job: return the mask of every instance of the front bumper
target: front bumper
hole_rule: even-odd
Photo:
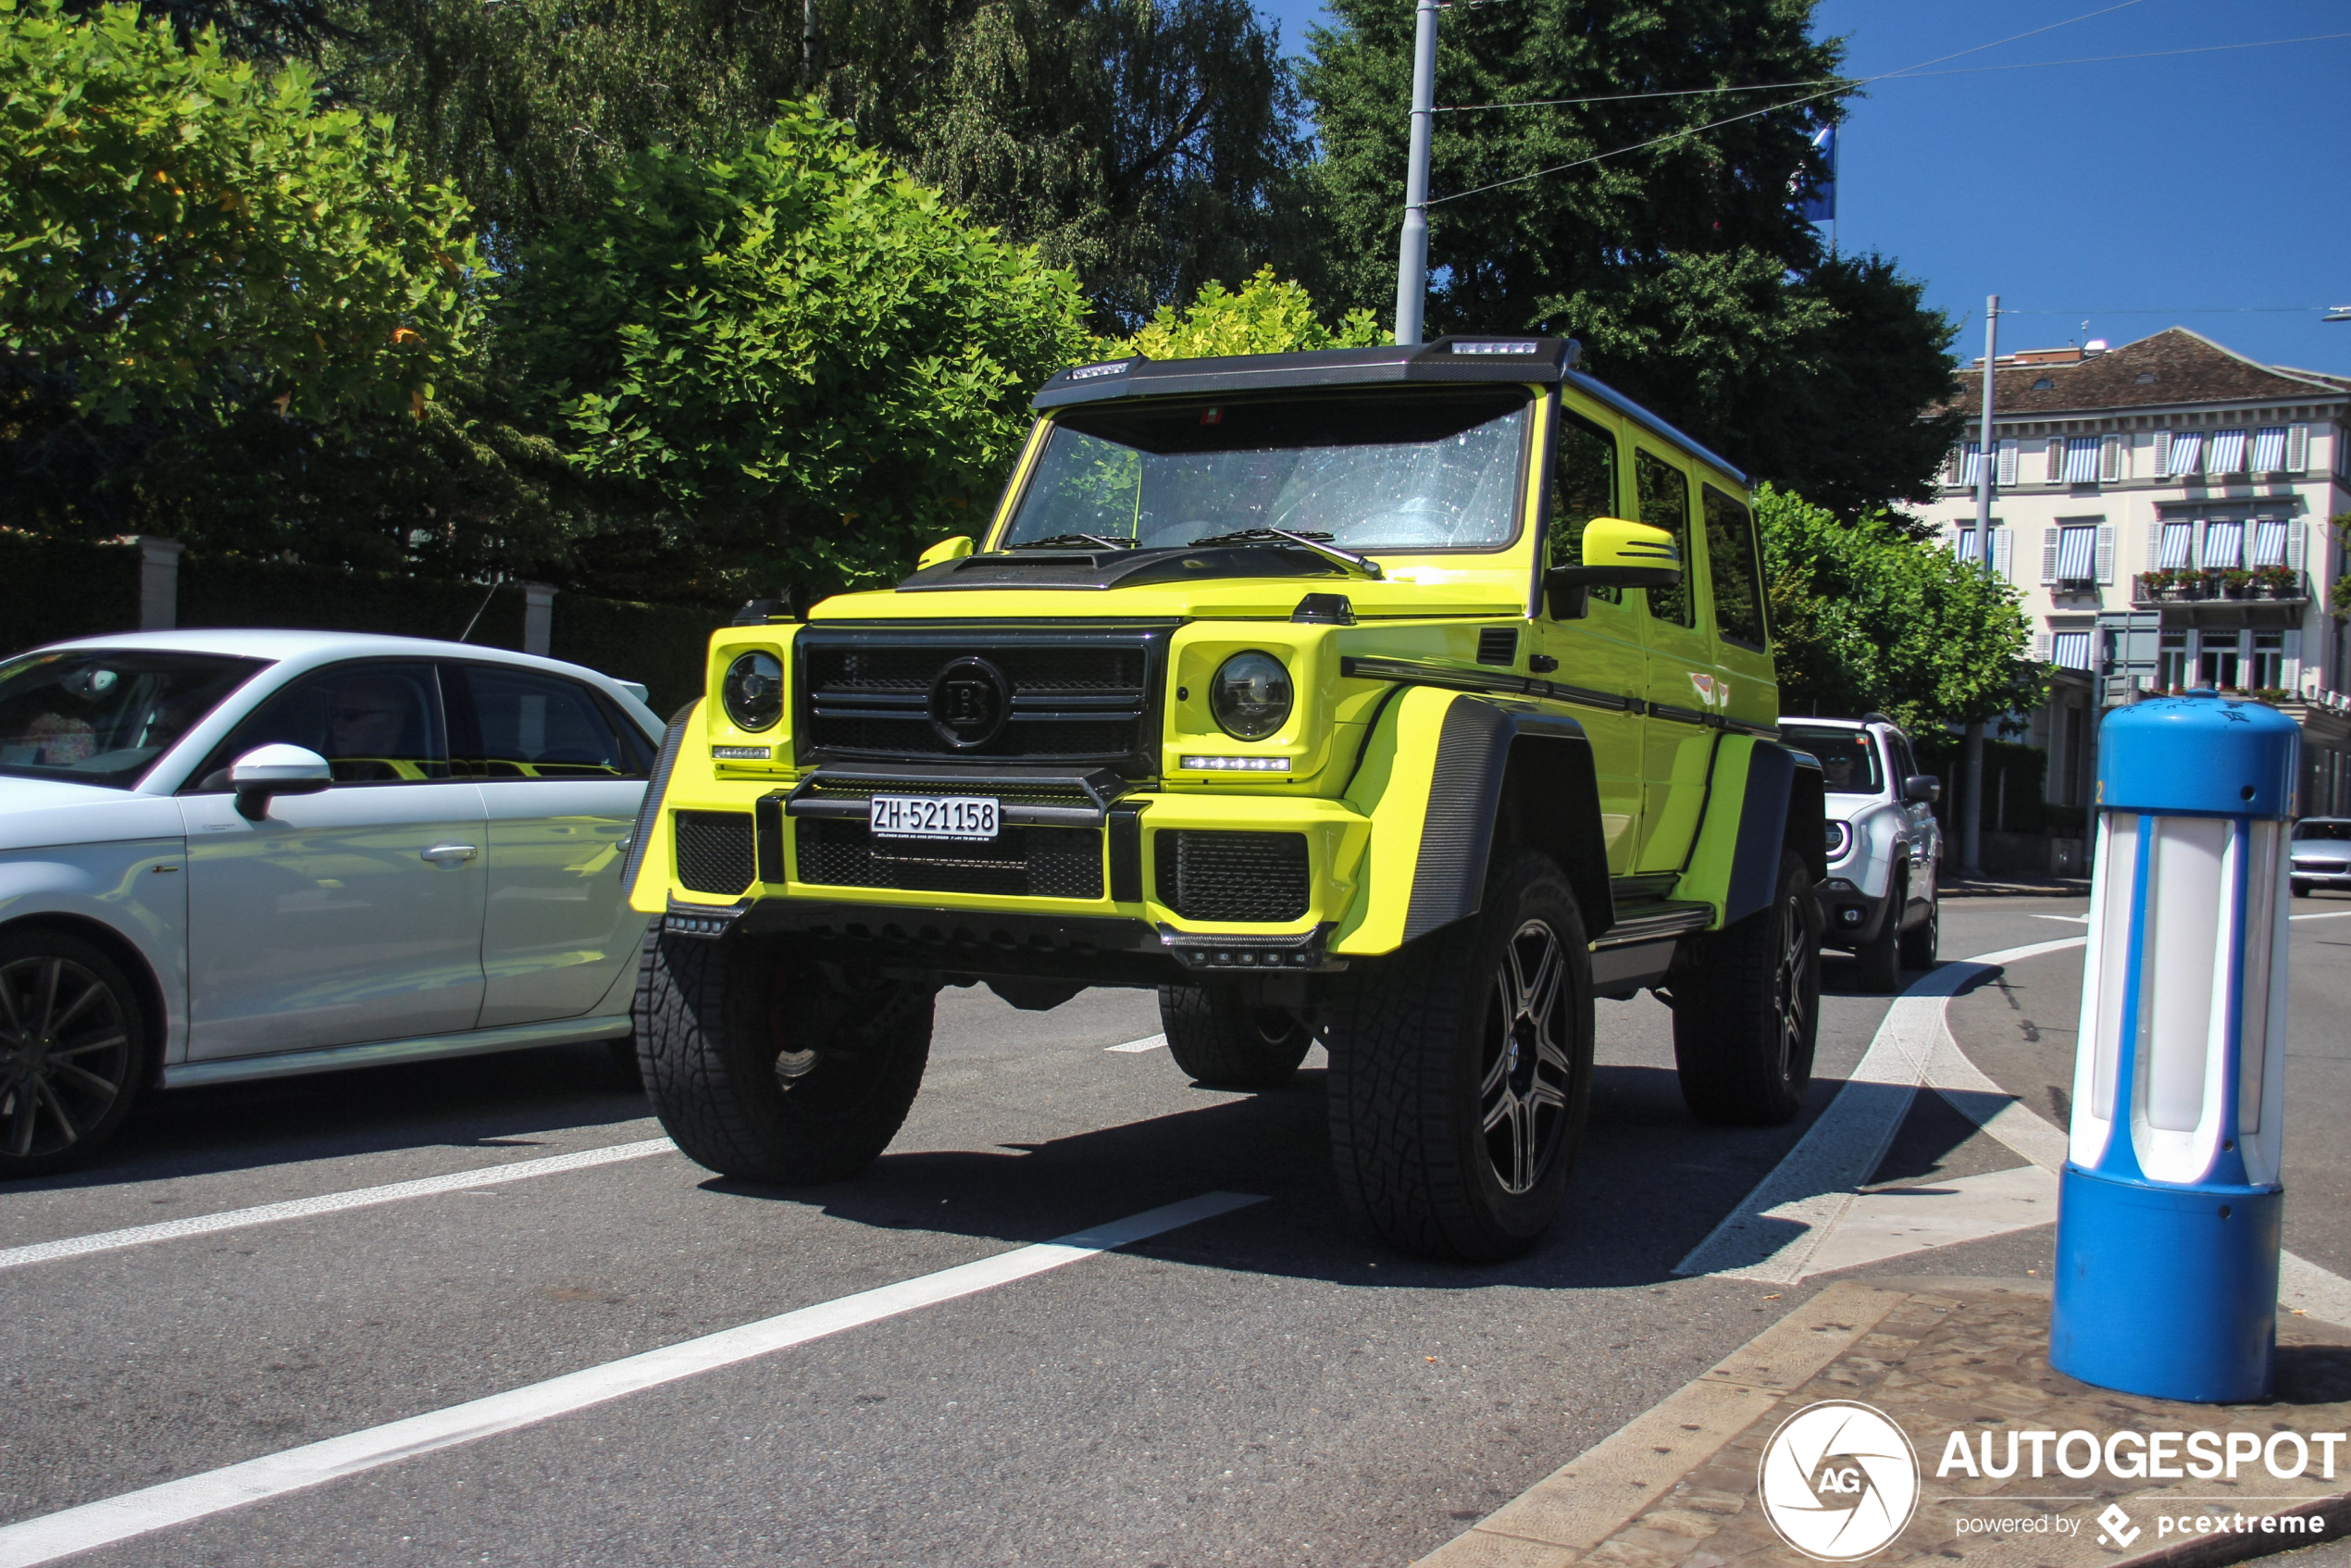
[[[2306,866],[2297,863],[2290,867],[2291,881],[2306,886],[2336,889],[2351,889],[2351,866],[2337,863],[2320,863]]]
[[[1849,867],[1832,867],[1831,875],[1816,890],[1822,923],[1822,945],[1841,949],[1852,949],[1874,940],[1880,935],[1885,921],[1891,917],[1891,895],[1871,895],[1861,890]]]

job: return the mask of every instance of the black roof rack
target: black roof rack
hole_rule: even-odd
[[[1056,373],[1035,396],[1033,407],[1044,409],[1105,399],[1274,389],[1410,382],[1556,383],[1575,365],[1582,345],[1568,338],[1448,335],[1429,343],[1158,361],[1141,355],[1077,367]]]

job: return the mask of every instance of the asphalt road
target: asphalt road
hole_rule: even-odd
[[[1401,1564],[1432,1549],[1710,1365],[1814,1289],[1671,1273],[1792,1145],[1864,1051],[1888,1002],[1848,993],[1848,966],[1832,960],[1816,1082],[1805,1122],[1758,1132],[1699,1128],[1680,1106],[1662,1006],[1603,1002],[1594,1121],[1563,1223],[1534,1254],[1502,1268],[1450,1268],[1400,1258],[1350,1229],[1328,1175],[1319,1052],[1288,1089],[1249,1097],[1192,1087],[1163,1051],[1106,1051],[1159,1030],[1148,993],[1092,991],[1049,1014],[1018,1014],[982,990],[942,992],[929,1080],[894,1149],[862,1178],[790,1192],[720,1182],[676,1153],[0,1269],[0,1522],[24,1520],[553,1377],[1219,1190],[1266,1201],[1114,1251],[624,1398],[101,1549],[74,1561],[95,1564]],[[0,1192],[0,1249],[626,1143],[660,1133],[596,1049],[554,1051],[154,1098],[99,1169]],[[2287,1176],[2328,1196],[2342,996],[2350,922],[2297,925],[2295,1100]],[[2069,1078],[2071,1014],[2061,957],[2031,961],[1953,1005],[1985,1070],[2027,1098]],[[1959,957],[2077,932],[2081,900],[1951,900],[1944,952]],[[1880,1176],[2015,1165],[1922,1095]],[[1937,1251],[1932,1271],[2014,1275],[2047,1266],[2046,1228]],[[2345,1204],[2295,1202],[2288,1244],[2351,1273]]]

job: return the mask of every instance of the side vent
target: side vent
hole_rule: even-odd
[[[1480,632],[1475,661],[1482,664],[1508,666],[1516,663],[1518,632],[1515,628],[1498,627],[1485,628]]]

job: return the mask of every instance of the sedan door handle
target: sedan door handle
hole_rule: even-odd
[[[476,857],[479,852],[476,846],[468,844],[440,844],[420,851],[420,858],[426,861],[439,863],[466,861]]]

